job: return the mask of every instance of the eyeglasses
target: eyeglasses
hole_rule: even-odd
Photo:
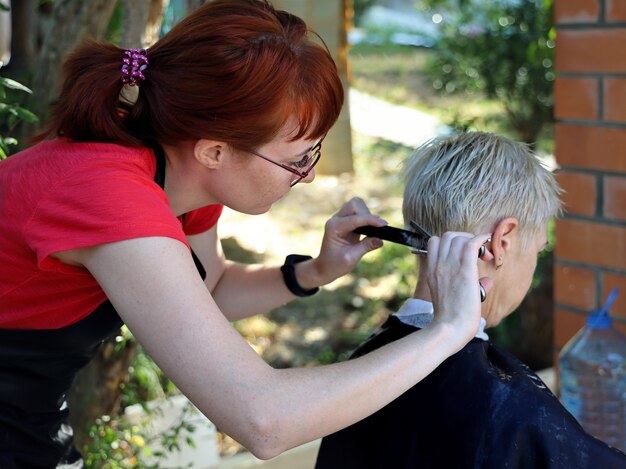
[[[318,162],[321,156],[321,147],[324,137],[322,137],[311,147],[301,161],[297,162],[297,166],[306,168],[302,171],[300,171],[290,166],[274,161],[271,159],[258,153],[251,151],[248,152],[282,168],[298,176],[291,182],[290,186],[292,187],[308,176],[310,172]]]

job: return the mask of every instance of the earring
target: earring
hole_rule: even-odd
[[[498,259],[498,264],[496,264],[496,270],[498,270],[502,267],[503,263],[501,255]]]

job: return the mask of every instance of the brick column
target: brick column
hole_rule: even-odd
[[[566,192],[563,197],[568,213],[557,222],[555,257],[555,354],[582,327],[588,312],[601,306],[612,288],[618,287],[620,292],[612,310],[618,328],[626,333],[626,0],[555,0],[556,43],[555,125],[556,159],[561,168],[558,180]]]

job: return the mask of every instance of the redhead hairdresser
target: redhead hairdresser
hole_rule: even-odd
[[[270,458],[287,449],[341,429],[373,413],[414,385],[475,335],[480,317],[477,252],[488,237],[451,232],[429,242],[429,265],[436,315],[432,325],[354,361],[313,368],[277,370],[263,362],[230,325],[231,321],[267,311],[300,296],[312,295],[318,288],[351,271],[364,254],[382,245],[378,238],[361,239],[351,231],[361,225],[384,225],[358,198],[348,202],[327,223],[318,257],[292,256],[281,266],[246,266],[225,260],[216,231],[222,206],[251,215],[264,213],[298,182],[312,182],[323,139],[340,112],[344,96],[336,68],[326,49],[313,40],[303,21],[260,0],[218,0],[200,7],[148,50],[122,50],[113,45],[88,43],[69,55],[64,67],[64,83],[43,140],[0,164],[0,468],[81,467],[81,457],[72,446],[65,398],[75,372],[91,359],[100,342],[125,323],[166,374],[207,417],[260,458]],[[128,90],[139,90],[136,99],[130,99]]]

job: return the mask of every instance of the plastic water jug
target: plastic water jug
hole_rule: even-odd
[[[605,305],[601,310],[592,312],[589,316],[585,326],[563,348],[559,357],[560,398],[562,403],[575,417],[587,432],[607,443],[624,451],[626,450],[626,337],[614,328],[608,312],[617,294],[616,288],[610,294]]]

